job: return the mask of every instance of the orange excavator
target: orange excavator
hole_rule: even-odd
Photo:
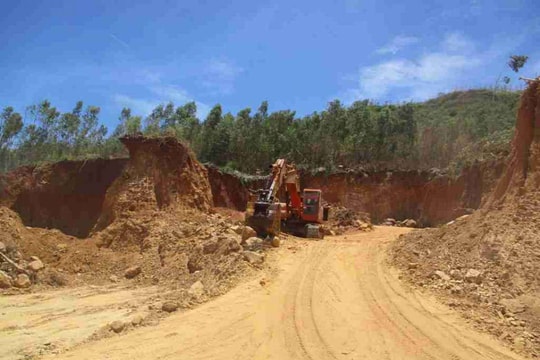
[[[322,193],[320,189],[306,189],[300,191],[299,175],[294,164],[288,164],[285,159],[278,159],[271,167],[271,175],[266,188],[255,191],[247,205],[246,216],[246,224],[254,229],[259,236],[266,236],[271,238],[283,231],[297,236],[322,239],[325,235],[321,224],[328,219],[328,208],[324,207],[322,201]]]

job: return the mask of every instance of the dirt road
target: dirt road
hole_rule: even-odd
[[[334,359],[521,359],[499,345],[495,340],[471,330],[465,323],[445,307],[425,296],[405,289],[392,271],[384,265],[384,246],[407,229],[378,227],[373,233],[344,236],[318,242],[290,241],[271,259],[280,270],[275,274],[266,274],[266,283],[262,286],[258,279],[241,285],[224,296],[190,311],[176,314],[163,320],[158,326],[142,328],[127,334],[81,345],[66,353],[49,357],[59,359]]]

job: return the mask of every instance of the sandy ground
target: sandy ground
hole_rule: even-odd
[[[133,290],[115,286],[109,287],[88,287],[71,289],[34,294],[0,297],[0,359],[32,359],[43,353],[68,348],[89,338],[94,332],[116,320],[127,320],[132,313],[143,308],[146,301],[149,297],[156,294],[158,289],[154,287]]]
[[[269,258],[270,267],[258,278],[242,284],[225,295],[194,309],[167,317],[155,326],[146,326],[127,333],[81,344],[65,352],[43,357],[50,359],[342,359],[522,359],[500,345],[495,339],[476,332],[452,311],[435,300],[403,286],[395,273],[385,265],[385,246],[400,234],[410,230],[402,228],[378,227],[374,232],[334,237],[323,241],[289,240]],[[7,306],[13,306],[21,316],[9,315],[10,322],[1,317],[0,358],[9,358],[9,353],[23,342],[24,333],[5,329],[10,326],[26,328],[43,317],[53,316],[47,309],[47,303],[53,309],[61,307],[52,298],[19,300],[13,297],[0,300],[2,314],[11,312]],[[72,316],[81,316],[76,309],[71,313],[68,306],[57,320],[50,320],[43,331],[28,329],[39,333],[40,343],[49,335],[54,339],[58,332],[70,332],[65,328]],[[75,322],[84,328],[86,321],[93,322],[93,313]],[[83,298],[73,298],[73,307],[78,307]],[[134,293],[120,296],[124,300],[138,295]],[[99,312],[99,316],[115,309],[110,305],[107,311]]]

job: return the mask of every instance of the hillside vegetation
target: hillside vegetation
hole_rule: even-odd
[[[0,171],[6,171],[20,165],[67,159],[125,156],[123,148],[116,138],[121,135],[142,132],[148,135],[173,134],[192,146],[200,160],[213,163],[218,166],[251,173],[264,169],[278,157],[285,157],[307,168],[324,168],[329,172],[340,166],[348,167],[371,166],[394,168],[448,168],[457,169],[469,162],[503,155],[512,136],[519,93],[501,90],[481,90],[455,91],[421,103],[379,104],[364,99],[346,107],[338,100],[330,102],[325,110],[301,117],[291,110],[269,112],[266,100],[254,113],[249,107],[235,114],[225,113],[219,104],[213,107],[204,121],[197,118],[196,104],[192,102],[177,107],[172,103],[157,106],[148,117],[133,116],[130,109],[124,108],[120,115],[118,124],[111,133],[99,120],[100,107],[84,105],[79,101],[71,112],[62,113],[47,101],[27,107],[25,119],[11,107],[4,108],[0,118]]]

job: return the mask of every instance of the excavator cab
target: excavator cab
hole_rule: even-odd
[[[305,221],[312,222],[321,223],[323,220],[322,194],[321,190],[315,189],[305,189],[303,193],[303,212],[302,216]]]

